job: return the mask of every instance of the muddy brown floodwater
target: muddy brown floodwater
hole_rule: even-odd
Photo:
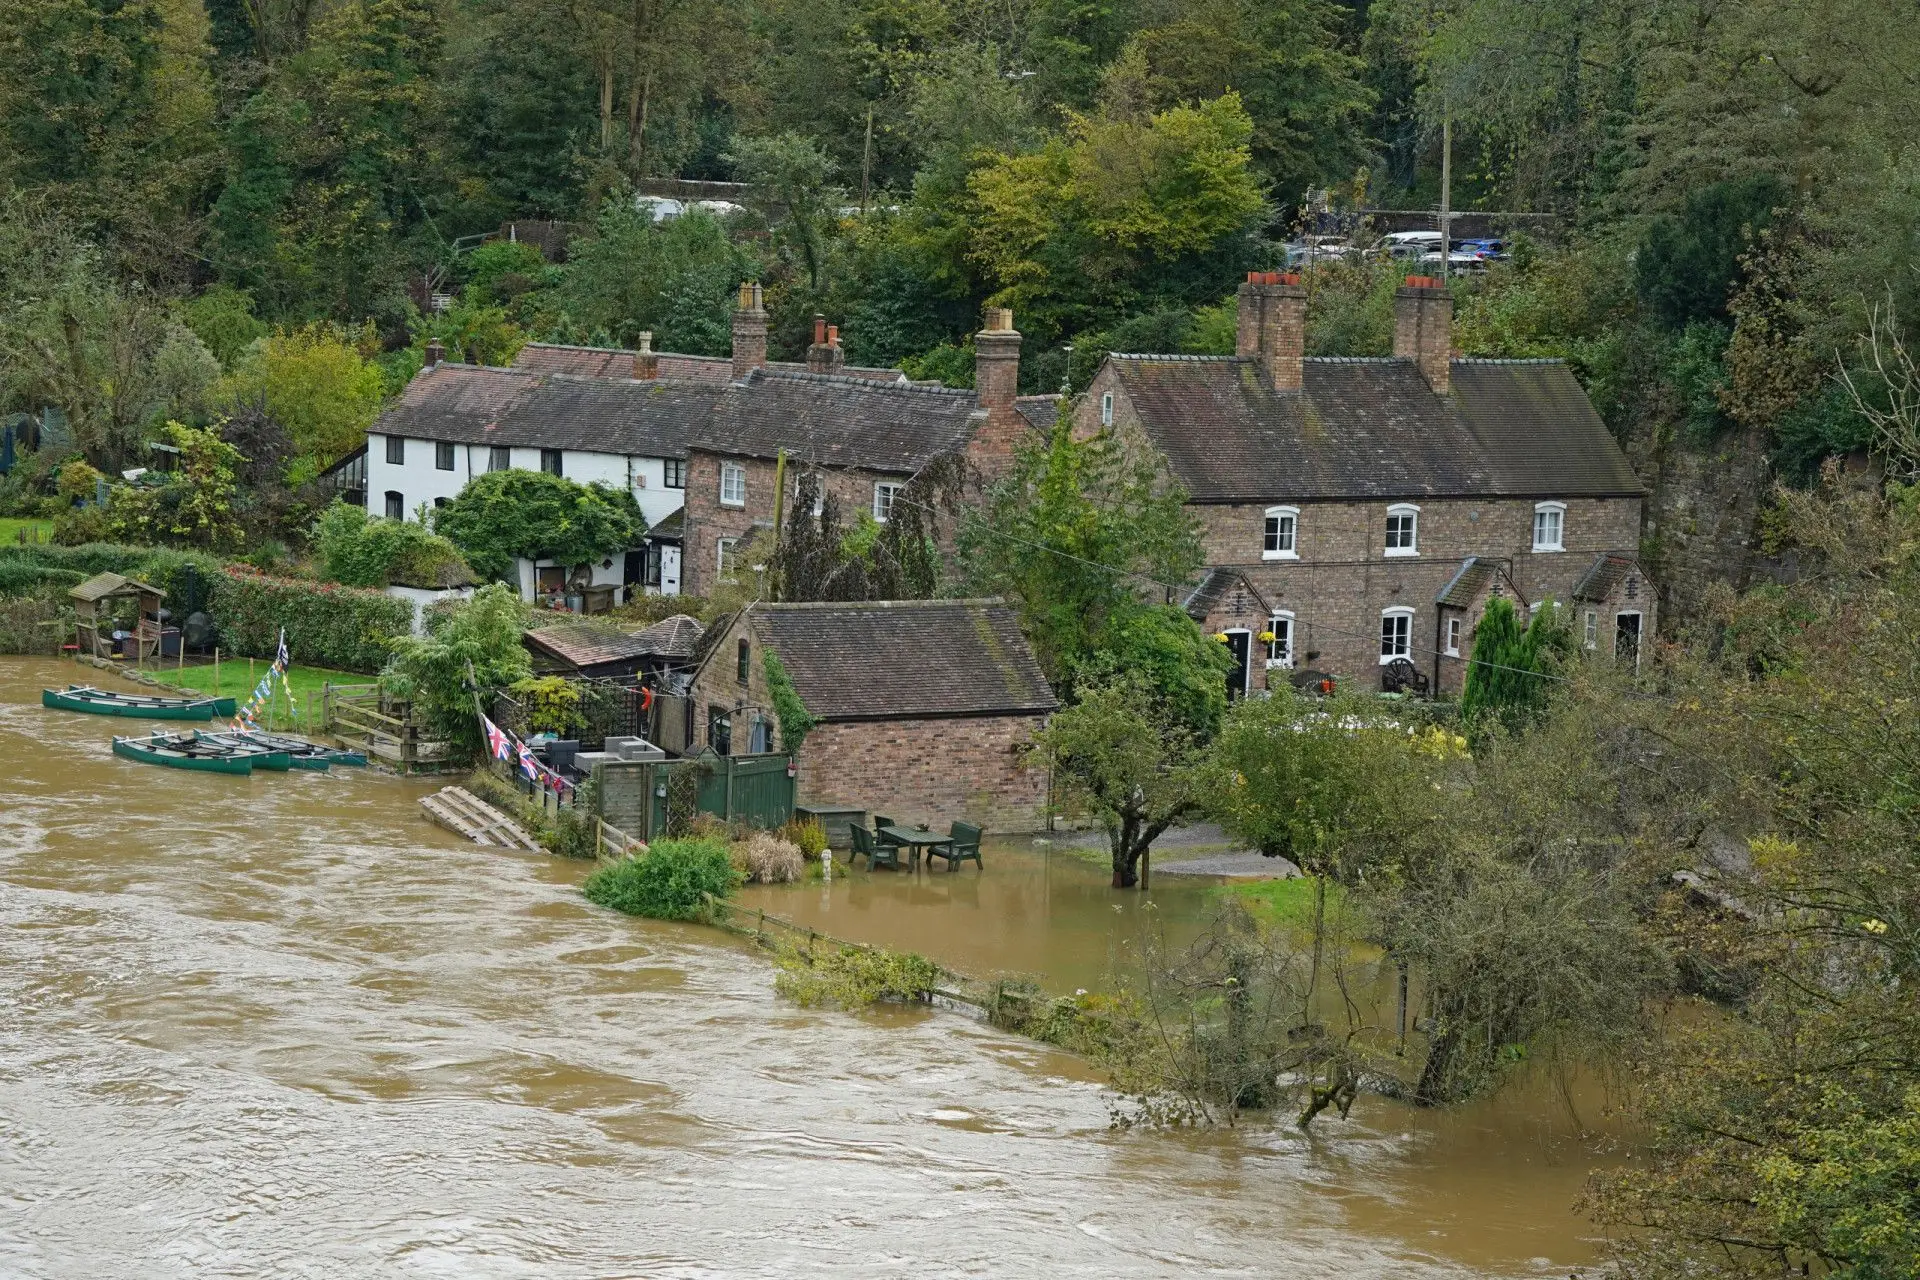
[[[673,1275],[1422,1276],[1565,1275],[1592,1256],[1570,1206],[1591,1158],[1546,1092],[1440,1118],[1372,1099],[1309,1139],[1278,1126],[1199,1134],[1109,1130],[1101,1086],[1078,1061],[949,1013],[889,1009],[859,1016],[796,1009],[775,997],[768,962],[713,930],[630,920],[589,906],[577,892],[581,864],[469,846],[421,821],[414,800],[430,786],[356,771],[233,778],[176,772],[112,758],[107,740],[135,723],[42,710],[39,688],[77,678],[70,664],[0,658],[0,1277],[594,1277]],[[796,889],[829,928],[1087,984],[1129,922],[1091,868],[1062,857],[1000,849],[976,872]],[[1168,918],[1198,914],[1201,886],[1155,888]]]

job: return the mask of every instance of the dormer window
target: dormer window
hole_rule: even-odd
[[[1534,512],[1532,550],[1537,553],[1562,551],[1566,505],[1561,502],[1542,502],[1536,505]]]
[[[1417,530],[1419,507],[1409,504],[1396,504],[1388,508],[1386,526],[1385,555],[1389,557],[1417,556]]]
[[[1298,559],[1297,530],[1299,513],[1297,508],[1285,506],[1267,508],[1265,515],[1264,533],[1262,559]]]

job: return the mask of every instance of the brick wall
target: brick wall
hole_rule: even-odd
[[[682,590],[688,595],[707,596],[717,580],[717,541],[723,537],[745,538],[757,530],[773,531],[776,462],[767,460],[718,455],[695,449],[688,460]],[[861,512],[871,512],[876,482],[906,483],[908,475],[860,470],[822,470],[825,487],[838,501],[843,524],[851,524]],[[746,469],[746,503],[744,507],[723,506],[718,499],[722,462],[740,465]],[[791,514],[795,483],[805,464],[789,456],[786,474],[787,500],[781,519]]]
[[[971,822],[993,832],[1025,832],[1043,829],[1048,786],[1045,765],[1024,749],[1044,720],[1040,716],[998,716],[829,723],[818,726],[807,736],[799,756],[799,793],[803,804],[856,806],[906,822],[924,822],[939,829],[956,820]]]
[[[692,755],[711,746],[708,730],[710,709],[717,704],[732,713],[732,754],[743,754],[749,749],[751,721],[755,714],[769,721],[777,721],[767,686],[762,645],[745,617],[736,615],[727,631],[710,651],[688,694],[694,704],[693,735],[687,751]],[[748,643],[747,680],[739,680],[739,646],[742,639]],[[772,746],[779,747],[777,723],[769,728]]]

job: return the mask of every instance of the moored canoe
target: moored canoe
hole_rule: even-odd
[[[63,690],[43,689],[43,707],[93,714],[145,719],[210,721],[217,716],[232,716],[237,708],[233,698],[185,698],[130,694],[82,686],[70,686]]]
[[[250,775],[254,758],[242,755],[196,755],[169,747],[150,739],[113,737],[112,750],[115,755],[146,763],[181,769],[227,774]]]

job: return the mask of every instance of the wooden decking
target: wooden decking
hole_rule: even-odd
[[[422,798],[420,803],[427,817],[441,827],[484,845],[538,851],[542,851],[542,845],[509,818],[461,787],[447,787],[436,793]]]

